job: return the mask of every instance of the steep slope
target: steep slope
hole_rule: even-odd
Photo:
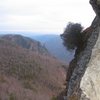
[[[12,43],[12,41],[13,40],[9,41],[4,38],[0,39],[0,100],[39,100],[44,100],[45,97],[45,100],[52,100],[58,93],[62,91],[65,78],[65,68],[67,66],[60,62],[56,59],[51,56],[42,54],[26,48],[23,48],[23,46],[19,46],[18,44]]]
[[[82,89],[83,93],[85,96],[86,97],[90,100],[100,100],[100,0],[90,0],[91,5],[92,3],[93,8],[95,11],[97,15],[97,16],[94,21],[93,23],[95,26],[93,35],[94,34],[95,34],[96,40],[97,40],[92,50],[91,57],[89,63],[87,65],[87,70],[86,70],[81,82],[80,88]],[[95,39],[92,39],[94,40],[90,40],[94,42]],[[81,98],[83,96],[82,94]]]
[[[38,52],[42,54],[49,54],[48,50],[44,47],[46,46],[41,45],[41,43],[37,41],[30,38],[19,35],[15,35],[9,34],[7,35],[0,36],[2,37],[0,38],[7,40],[16,44],[24,48],[28,49],[32,51]]]
[[[92,50],[91,58],[88,64],[87,65],[88,67],[83,77],[81,82],[81,86],[80,86],[83,92],[86,96],[88,98],[91,100],[100,100],[100,36],[99,34],[98,39],[93,49]],[[100,27],[98,27],[99,31],[100,31]],[[100,34],[100,32],[98,33]]]
[[[76,54],[75,58],[71,61],[69,68],[69,69],[71,73],[67,74],[69,75],[68,83],[66,84],[67,88],[66,92],[67,91],[66,95],[67,95],[66,99],[69,100],[100,100],[100,81],[99,76],[100,78],[100,71],[99,73],[100,67],[100,59],[99,61],[100,55],[100,37],[100,0],[90,0],[90,4],[91,3],[93,8],[96,13],[96,16],[93,22],[89,28],[85,30],[86,34],[84,35],[84,39],[86,39],[85,43],[86,42],[84,47],[82,51],[77,52],[79,53],[74,53]],[[90,37],[86,38],[88,34],[89,36]]]

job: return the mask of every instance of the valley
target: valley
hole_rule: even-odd
[[[52,100],[65,88],[64,85],[66,77],[66,75],[67,65],[49,54],[45,47],[44,47],[38,42],[34,40],[34,41],[29,38],[24,37],[20,35],[5,35],[0,38],[0,99],[3,100],[44,100]]]

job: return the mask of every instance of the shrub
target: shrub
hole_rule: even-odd
[[[25,89],[29,89],[33,91],[33,92],[37,92],[37,88],[33,82],[28,80],[24,80],[23,83],[22,83]]]
[[[5,83],[3,82],[7,82],[6,81],[3,75],[0,75],[0,82]]]
[[[53,100],[57,100],[57,97],[54,96],[50,99]]]
[[[11,93],[9,96],[9,100],[16,100],[16,98],[15,94]]]
[[[63,39],[63,43],[65,47],[69,50],[72,50],[76,48],[81,48],[81,47],[83,43],[82,35],[81,32],[83,28],[81,25],[82,24],[74,23],[70,23],[72,22],[68,23],[67,28],[66,26],[65,30],[63,34],[61,34],[61,38]]]

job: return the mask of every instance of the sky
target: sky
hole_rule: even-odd
[[[81,23],[84,28],[89,27],[91,23],[95,16],[95,14],[91,7],[89,3],[89,0],[0,0],[0,31],[25,31],[45,33],[52,33],[59,34],[63,33],[64,30],[68,22],[75,22]]]

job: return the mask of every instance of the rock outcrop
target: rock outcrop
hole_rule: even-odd
[[[84,31],[87,33],[85,34],[84,35],[84,39],[85,41],[84,46],[83,46],[81,51],[76,52],[75,57],[71,62],[69,68],[70,73],[67,74],[68,77],[67,82],[66,92],[67,98],[64,100],[100,100],[100,77],[99,79],[100,73],[100,0],[90,0],[90,4],[91,4],[96,14],[96,16],[88,30],[89,31]]]

